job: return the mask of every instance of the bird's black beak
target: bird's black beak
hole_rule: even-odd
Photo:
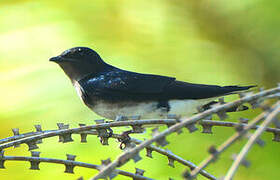
[[[61,61],[62,61],[62,60],[61,56],[56,56],[51,58],[50,57],[49,61],[56,62],[57,63]]]
[[[65,58],[60,55],[58,56],[56,56],[49,59],[49,61],[56,62],[56,63],[69,62],[77,62],[77,60],[69,58]]]

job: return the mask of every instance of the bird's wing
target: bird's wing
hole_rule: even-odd
[[[248,90],[251,86],[242,87],[238,86],[224,86],[224,87],[212,85],[194,84],[178,81],[174,78],[170,77],[154,75],[137,73],[125,71],[110,71],[94,77],[89,77],[81,82],[84,90],[88,95],[93,94],[98,96],[103,99],[126,100],[158,100],[181,99],[201,99],[215,97],[220,96],[231,93],[235,91]]]
[[[222,96],[224,95],[236,93],[236,92],[241,91],[247,90],[256,86],[222,86],[212,85],[196,84],[178,81],[175,81],[165,88],[164,92],[168,99],[202,99],[216,97]]]
[[[79,81],[83,89],[83,91],[89,95],[95,95],[103,98],[104,99],[110,98],[117,99],[123,99],[121,100],[130,99],[140,99],[138,100],[144,99],[151,100],[158,96],[158,95],[163,94],[165,88],[170,84],[175,81],[175,78],[163,76],[136,73],[127,71],[110,71],[105,73],[99,74],[98,76],[88,77],[84,79]]]

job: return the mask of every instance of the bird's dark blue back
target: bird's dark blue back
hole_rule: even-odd
[[[178,81],[177,82],[175,78],[163,76],[146,74],[142,74],[123,70],[110,66],[102,72],[95,74],[90,75],[83,79],[79,81],[79,83],[83,89],[84,96],[91,98],[95,100],[101,99],[102,100],[114,102],[131,101],[149,101],[156,100],[158,101],[176,99],[201,99],[214,97],[224,95],[230,93],[234,91],[245,90],[250,87],[228,86],[220,87],[222,86],[194,84]]]

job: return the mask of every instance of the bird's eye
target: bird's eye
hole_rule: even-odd
[[[76,51],[71,50],[73,51],[64,52],[62,55],[63,57],[68,58],[77,58],[82,57],[84,53],[83,52],[81,48],[78,49],[74,50]]]
[[[81,58],[83,57],[95,55],[94,51],[90,50],[91,49],[82,48],[78,47],[80,48],[74,48],[64,51],[61,55],[66,58]]]

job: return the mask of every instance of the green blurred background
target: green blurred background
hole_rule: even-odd
[[[11,128],[20,128],[20,132],[27,132],[33,130],[33,124],[42,124],[43,129],[55,129],[57,122],[69,123],[73,127],[77,127],[79,123],[93,124],[93,120],[100,118],[82,104],[70,82],[59,67],[55,64],[48,61],[50,57],[54,56],[69,48],[76,46],[88,46],[97,51],[106,62],[124,69],[146,73],[152,73],[176,77],[180,80],[201,83],[225,85],[247,85],[256,84],[262,87],[271,88],[279,82],[280,70],[280,35],[280,2],[273,0],[230,0],[200,1],[196,0],[180,1],[155,0],[151,1],[136,0],[132,1],[126,0],[94,0],[69,1],[43,0],[1,0],[0,5],[0,114],[0,133],[1,139],[12,135]],[[100,145],[97,137],[89,137],[87,144],[79,144],[79,136],[74,135],[75,142],[64,144],[57,143],[57,137],[44,140],[40,146],[41,156],[65,159],[65,153],[77,155],[77,160],[91,163],[100,164],[100,160],[110,157],[114,160],[120,152],[118,145],[114,140],[109,140],[110,146],[106,147]],[[185,133],[179,136],[175,135],[168,136],[168,140],[172,142],[167,148],[186,159],[198,164],[207,154],[207,148],[213,144],[219,145],[235,131],[231,128],[214,128],[214,135],[207,135],[197,132],[193,134]],[[279,144],[271,141],[271,134],[265,134],[262,139],[267,140],[267,145],[263,148],[255,146],[249,154],[248,159],[252,160],[252,166],[248,169],[241,167],[236,175],[236,179],[257,180],[279,178]],[[0,170],[0,179],[76,179],[82,175],[86,179],[94,175],[98,171],[81,168],[75,168],[75,174],[64,174],[64,165],[47,164],[41,163],[39,172],[28,170],[29,162],[6,162],[7,169]],[[147,170],[145,175],[158,179],[167,179],[171,176],[175,179],[181,179],[182,165],[175,163],[176,168],[167,167],[167,158],[154,153],[154,159],[146,159],[135,164],[131,161],[122,168],[133,172],[135,166]],[[240,148],[246,141],[242,140],[236,144],[220,158],[218,162],[206,169],[218,177],[224,176],[231,163],[230,155],[234,152],[238,152]],[[16,149],[11,148],[6,151],[6,155],[30,155],[25,144]],[[229,120],[236,121],[240,116],[252,118],[260,111],[251,111],[231,114]],[[126,179],[119,175],[116,179]],[[200,175],[197,179],[205,179]],[[150,137],[148,132],[145,137]],[[233,96],[229,100],[237,97]]]

